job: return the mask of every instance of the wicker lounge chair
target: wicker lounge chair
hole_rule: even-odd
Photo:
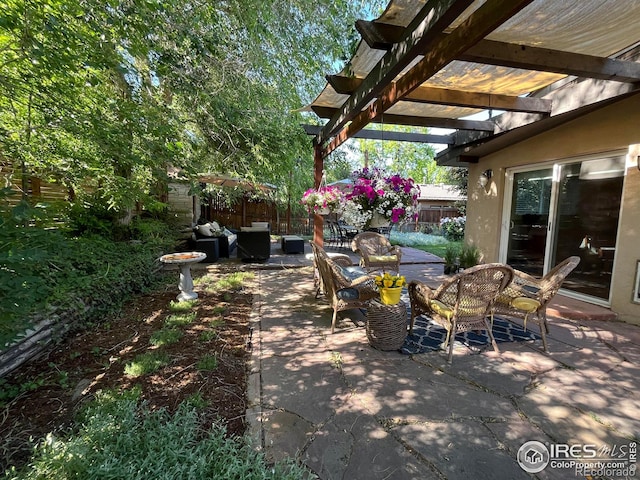
[[[448,279],[435,290],[418,281],[412,281],[408,287],[411,308],[410,333],[412,333],[416,315],[427,314],[448,331],[444,346],[449,348],[448,361],[452,362],[453,352],[453,345],[456,333],[473,330],[487,330],[494,350],[499,353],[488,319],[491,314],[495,300],[511,281],[513,277],[513,269],[507,265],[494,263],[472,267]]]
[[[310,242],[314,253],[314,263],[319,275],[316,293],[317,299],[322,291],[331,304],[333,311],[333,315],[330,333],[334,333],[337,316],[337,312],[349,309],[366,307],[368,301],[379,296],[374,277],[364,274],[364,272],[353,267],[349,268],[351,264],[351,260],[343,260],[345,256],[341,255],[334,260],[328,256],[324,249],[314,242]]]
[[[540,329],[544,351],[547,351],[546,333],[549,332],[546,317],[546,309],[548,305],[558,292],[565,279],[576,267],[580,261],[580,256],[571,256],[560,263],[540,279],[515,269],[513,281],[498,297],[494,306],[494,313],[523,319],[525,330],[528,317],[532,315]]]
[[[375,232],[362,232],[355,236],[352,242],[352,250],[361,256],[360,265],[369,272],[389,269],[399,273],[402,253],[400,248],[396,246],[392,246],[388,239],[383,235]]]

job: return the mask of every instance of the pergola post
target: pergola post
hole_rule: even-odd
[[[323,166],[322,146],[314,142],[314,185],[317,190],[320,186],[324,167]],[[323,217],[315,212],[314,215],[314,230],[313,241],[319,246],[323,247]]]

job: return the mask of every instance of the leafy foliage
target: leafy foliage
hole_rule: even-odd
[[[161,228],[156,220],[138,220],[132,224],[127,240],[139,236],[140,240],[128,241],[118,241],[96,234],[77,236],[63,230],[38,226],[39,218],[31,214],[37,210],[21,204],[0,217],[0,296],[11,301],[0,302],[0,347],[13,340],[40,318],[67,317],[78,323],[88,322],[101,317],[107,311],[111,310],[129,295],[143,290],[152,284],[159,254],[176,240],[166,226]]]
[[[360,148],[365,154],[368,160],[369,167],[380,168],[395,172],[401,172],[403,175],[414,179],[416,183],[444,183],[447,178],[448,167],[439,167],[434,160],[436,152],[431,145],[423,143],[415,143],[384,140],[359,140]],[[384,139],[384,131],[390,130],[407,132],[412,130],[408,127],[396,126],[392,127],[383,125],[381,134]]]
[[[463,244],[460,253],[459,257],[460,261],[460,267],[465,268],[469,268],[479,264],[481,256],[481,252],[478,247],[472,244]]]
[[[188,174],[207,171],[231,174],[283,186],[288,172],[296,173],[278,194],[299,197],[309,183],[312,161],[308,140],[300,125],[304,114],[294,112],[309,101],[320,88],[324,73],[333,69],[337,60],[347,58],[356,38],[354,23],[363,5],[345,0],[289,1],[226,0],[219,2],[122,1],[105,3],[97,0],[8,0],[0,6],[0,150],[15,166],[68,187],[75,203],[97,205],[125,216],[138,204],[153,212],[163,208],[156,195],[166,181],[167,166],[174,165]]]
[[[295,465],[279,463],[272,467],[267,465],[263,455],[259,454],[243,439],[227,438],[224,428],[215,424],[205,433],[200,425],[197,410],[191,405],[198,405],[197,401],[182,403],[175,414],[171,415],[164,410],[152,411],[147,404],[138,402],[139,391],[131,390],[120,393],[108,391],[103,393],[93,402],[87,405],[78,417],[79,430],[60,437],[51,435],[37,448],[33,463],[22,472],[7,471],[4,478],[23,479],[55,478],[60,479],[81,478],[85,479],[112,478],[142,479],[209,478],[242,479],[274,479],[291,480],[304,478],[304,471]]]

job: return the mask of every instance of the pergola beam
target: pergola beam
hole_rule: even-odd
[[[422,52],[427,52],[422,59],[394,83],[388,78],[377,98],[364,109],[353,112],[351,99],[357,94],[352,95],[348,101],[341,108],[341,118],[343,112],[357,113],[352,121],[338,132],[323,150],[322,157],[326,156],[374,119],[379,116],[426,80],[434,75],[442,68],[471,47],[534,0],[487,0],[449,35],[440,36],[441,31],[436,31],[428,44],[418,44],[425,47]],[[332,118],[330,127],[322,130],[325,135],[337,124]],[[409,28],[407,37],[411,38],[419,36]],[[370,81],[371,73],[360,86],[364,86]],[[397,53],[397,48],[403,42],[393,47],[391,51]],[[384,63],[387,54],[374,70]]]
[[[633,83],[640,82],[640,62],[635,62],[562,51],[552,49],[488,40],[482,40],[455,59],[457,60],[538,71],[542,71],[585,78]],[[392,46],[400,41],[405,31],[404,27],[370,21],[360,20],[355,24],[363,39],[372,49],[389,50]]]
[[[407,29],[407,33],[402,41],[393,46],[369,73],[360,86],[341,107],[336,115],[330,119],[316,139],[316,143],[321,146],[337,131],[343,127],[361,112],[363,108],[379,95],[381,91],[415,59],[439,35],[472,3],[472,0],[430,0],[418,13]]]
[[[394,141],[420,143],[431,143],[451,145],[454,143],[453,136],[449,135],[424,134],[409,132],[385,131],[377,130],[363,129],[356,134],[353,138],[357,138],[377,140]],[[305,132],[310,135],[317,135],[323,127],[319,125],[303,125]]]
[[[401,101],[457,106],[486,109],[496,109],[508,111],[517,111],[531,113],[550,114],[552,106],[551,100],[532,97],[523,97],[476,92],[472,92],[420,86],[404,97]],[[328,75],[327,80],[337,93],[344,94],[352,94],[361,83],[363,79],[334,75]]]
[[[485,40],[473,46],[457,58],[465,61],[539,71],[543,71],[580,77],[631,83],[640,82],[640,63],[635,62],[561,51],[550,49]]]
[[[465,120],[442,117],[426,117],[402,115],[397,115],[385,113],[384,116],[372,120],[371,123],[384,123],[396,125],[400,125],[422,127],[446,128],[460,130],[480,131],[493,133],[495,130],[495,125],[493,121],[471,120]],[[330,119],[338,112],[338,108],[330,107],[311,106],[312,110],[318,117]]]

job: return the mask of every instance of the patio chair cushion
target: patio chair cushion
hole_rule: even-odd
[[[438,300],[430,300],[429,305],[433,310],[436,313],[450,320],[453,314],[454,310],[450,307],[443,303]]]
[[[541,304],[538,300],[527,297],[517,297],[512,300],[511,304],[514,308],[528,312],[533,312],[539,308]]]
[[[367,258],[369,258],[369,263],[373,264],[376,263],[381,263],[396,262],[397,260],[397,256],[395,255],[371,255]]]
[[[343,266],[337,265],[342,274],[350,281],[352,281],[363,276],[368,274],[361,268],[357,266]]]
[[[336,293],[336,297],[340,299],[341,300],[356,300],[360,298],[360,295],[358,289],[354,288],[345,288],[338,290]]]

